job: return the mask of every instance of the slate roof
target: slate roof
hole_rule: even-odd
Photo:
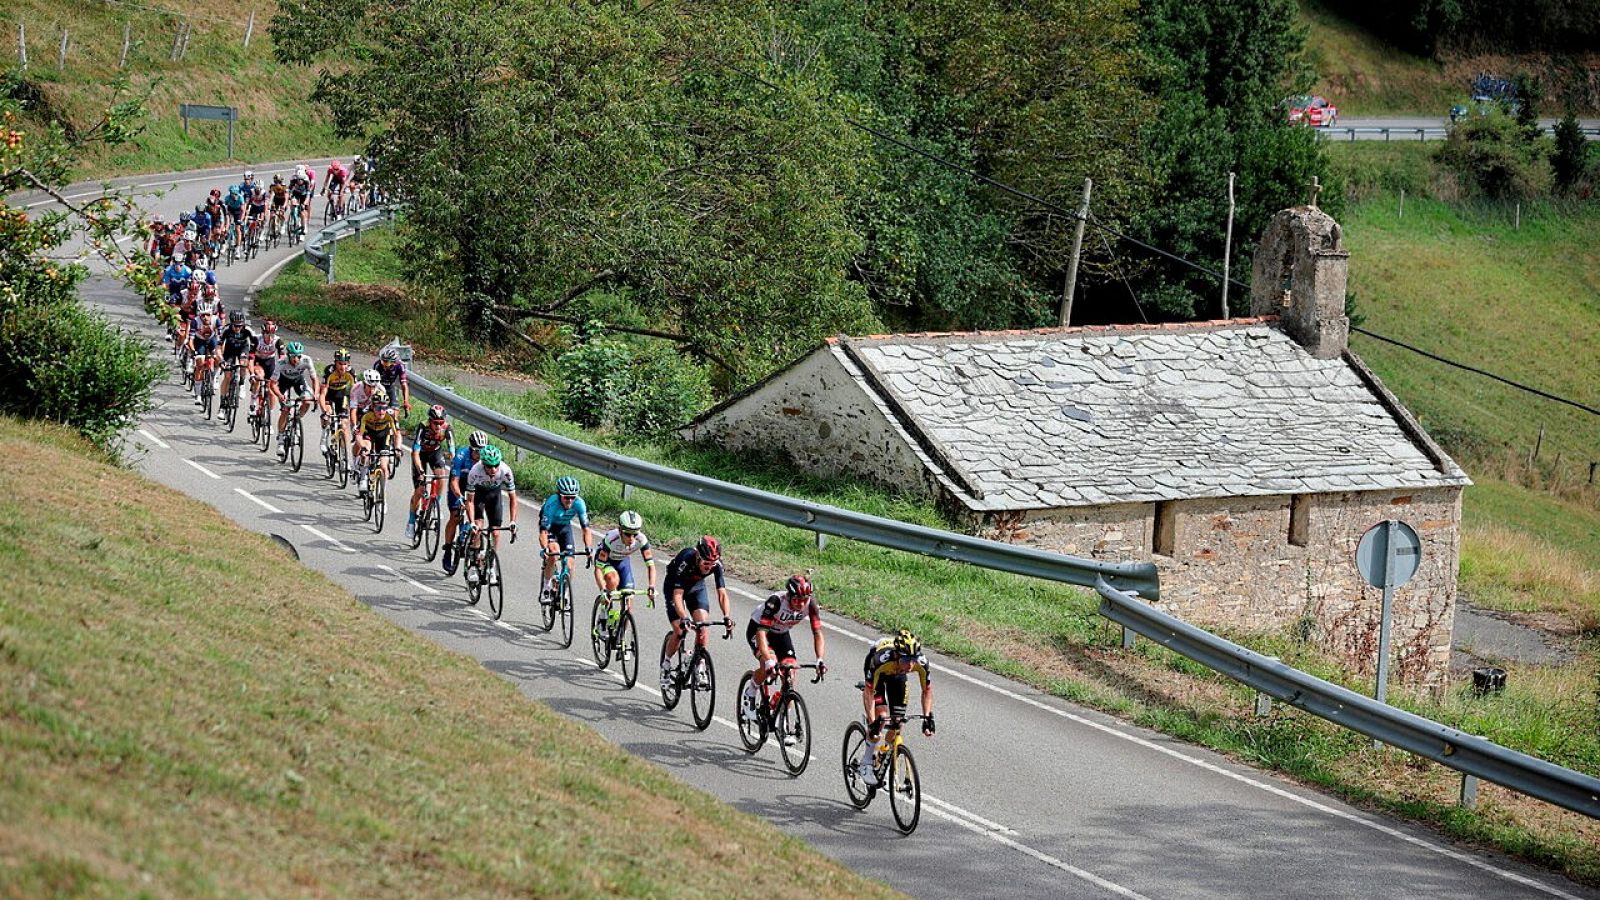
[[[1049,508],[1191,498],[1356,491],[1466,485],[1469,480],[1353,354],[1325,361],[1312,357],[1269,318],[1210,323],[833,339],[831,351],[843,351],[859,365],[856,380],[885,400],[907,431],[967,496],[960,498],[976,510]]]

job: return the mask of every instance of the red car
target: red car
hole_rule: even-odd
[[[1315,127],[1331,127],[1337,122],[1338,109],[1326,99],[1320,96],[1310,95],[1303,95],[1290,98],[1284,102],[1287,115],[1287,121],[1291,124],[1303,124]]]

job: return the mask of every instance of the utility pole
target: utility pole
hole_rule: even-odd
[[[25,23],[19,21],[18,26],[18,46],[19,68],[25,70],[28,65],[26,41]]]
[[[1092,178],[1085,178],[1082,199],[1077,214],[1074,239],[1063,291],[1058,318],[1058,326],[1069,326],[1070,321],[1084,230],[1088,214],[1092,188]]]
[[[1224,253],[1222,295],[1222,316],[1224,320],[1231,318],[1229,302],[1232,233],[1235,214],[1235,173],[1230,171],[1228,175],[1228,209]]]

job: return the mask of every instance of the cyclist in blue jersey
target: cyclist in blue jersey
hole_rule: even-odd
[[[706,578],[711,578],[716,587],[725,629],[730,636],[733,628],[730,604],[720,557],[720,542],[713,536],[705,535],[693,546],[680,551],[667,566],[664,582],[665,605],[672,631],[664,647],[661,661],[663,684],[669,683],[673,667],[672,661],[678,652],[685,627],[682,620],[692,617],[697,622],[709,621],[709,601],[706,590]],[[708,632],[701,628],[697,634],[697,644],[703,647],[707,644]]]
[[[561,476],[556,481],[556,493],[548,498],[541,508],[539,524],[539,542],[545,553],[541,597],[542,605],[551,602],[553,594],[553,577],[557,556],[563,551],[574,550],[572,524],[575,520],[581,526],[585,555],[591,554],[592,538],[586,504],[579,494],[579,481],[571,476]]]
[[[461,522],[465,505],[466,479],[474,464],[479,461],[480,452],[488,443],[488,435],[480,430],[470,434],[466,445],[457,450],[451,462],[448,487],[448,506],[450,513],[444,536],[443,570],[447,576],[455,573],[457,561],[457,532]]]

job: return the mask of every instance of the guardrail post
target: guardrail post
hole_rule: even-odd
[[[336,242],[332,241],[328,241],[325,246],[325,250],[327,259],[326,274],[326,283],[332,285],[335,281],[334,266],[334,262],[336,247]]]
[[[633,489],[632,485],[624,482],[621,486],[621,501],[626,502],[632,498]]]
[[[1478,777],[1468,774],[1462,774],[1461,779],[1460,791],[1457,805],[1466,809],[1473,809],[1477,806]]]
[[[816,547],[818,551],[823,551],[827,547],[828,535],[821,532],[815,532],[815,537]]]
[[[1390,142],[1391,136],[1390,130],[1387,126],[1383,128],[1384,142]]]
[[[1125,625],[1121,627],[1121,649],[1129,650],[1134,648],[1137,636],[1136,632]]]
[[[1423,128],[1418,128],[1417,131],[1419,142],[1425,142],[1426,138],[1425,129]]]
[[[1273,700],[1272,696],[1266,693],[1258,691],[1255,697],[1255,715],[1258,717],[1268,717],[1271,713]],[[1267,657],[1271,662],[1278,662],[1280,658],[1274,657]]]

